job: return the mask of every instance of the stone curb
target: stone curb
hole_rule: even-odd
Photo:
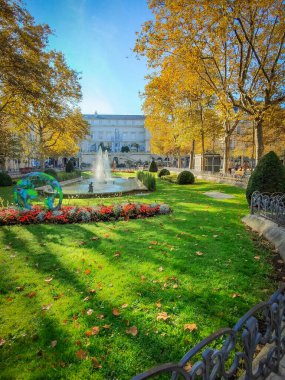
[[[255,215],[247,215],[241,220],[253,230],[265,237],[268,241],[272,243],[282,258],[285,263],[285,228],[279,226],[275,223],[269,220],[259,216]]]

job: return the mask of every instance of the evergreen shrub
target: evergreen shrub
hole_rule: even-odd
[[[160,170],[158,174],[158,177],[162,177],[168,175],[170,175],[170,171],[168,169],[164,168]]]
[[[70,160],[69,160],[66,165],[66,168],[65,169],[67,173],[73,172],[74,170],[74,166],[72,161]]]
[[[157,172],[158,170],[156,162],[153,160],[152,161],[149,167],[149,172]]]
[[[181,185],[186,184],[193,184],[195,182],[195,178],[192,172],[188,171],[183,171],[181,172],[180,172],[177,178],[177,183]]]
[[[11,186],[13,183],[12,178],[5,172],[0,172],[0,186]]]
[[[255,169],[251,175],[249,179],[246,191],[246,197],[249,205],[250,205],[252,193],[256,191],[262,192],[273,193],[278,192],[285,193],[285,168],[282,164],[275,152],[271,151],[264,156],[258,163]]]

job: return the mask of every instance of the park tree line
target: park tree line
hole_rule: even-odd
[[[137,37],[135,53],[146,57],[150,71],[143,96],[146,119],[146,126],[152,134],[152,146],[155,151],[179,156],[186,153],[198,151],[204,155],[206,149],[211,150],[217,140],[223,140],[224,171],[228,170],[232,137],[240,123],[245,121],[248,126],[242,136],[246,143],[250,156],[254,155],[258,162],[278,135],[278,153],[284,154],[285,124],[284,104],[285,100],[285,47],[285,8],[283,0],[149,0],[149,7],[153,14],[153,19],[144,23]]]
[[[66,62],[64,55],[60,52],[48,49],[48,41],[52,31],[47,24],[37,24],[20,0],[0,0],[0,136],[0,158],[11,157],[15,158],[25,156],[39,159],[42,167],[46,157],[70,156],[77,152],[79,142],[88,132],[88,127],[77,105],[81,98],[80,74],[71,69]]]

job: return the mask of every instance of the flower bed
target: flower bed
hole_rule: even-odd
[[[171,210],[169,206],[165,204],[150,204],[128,203],[105,206],[104,205],[93,207],[63,206],[60,210],[54,211],[43,209],[38,206],[33,207],[31,210],[20,210],[12,208],[4,208],[0,209],[0,225],[31,224],[49,223],[58,224],[81,223],[118,220],[125,220],[131,218],[142,218],[162,214],[167,214],[171,212]]]

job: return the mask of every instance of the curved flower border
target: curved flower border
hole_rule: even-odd
[[[93,207],[62,206],[60,210],[49,210],[36,206],[29,210],[21,210],[14,208],[10,208],[0,209],[0,226],[9,225],[16,225],[39,224],[43,223],[60,224],[83,223],[104,221],[125,220],[139,218],[151,217],[156,215],[167,214],[171,212],[170,207],[166,204],[152,204],[130,203],[125,203],[121,204],[118,204],[106,206],[102,205]]]

